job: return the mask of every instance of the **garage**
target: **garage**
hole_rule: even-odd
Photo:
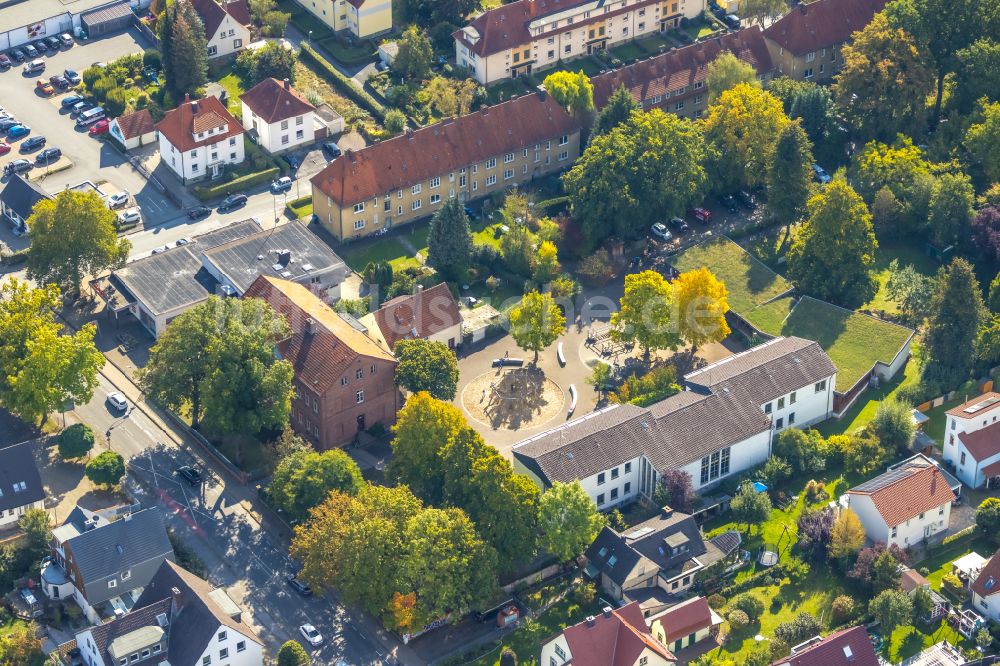
[[[82,14],[81,19],[82,26],[91,39],[127,29],[133,22],[135,17],[127,1],[123,1],[103,8]]]

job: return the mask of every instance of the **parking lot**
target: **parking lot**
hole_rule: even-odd
[[[178,213],[177,208],[135,171],[123,154],[88,134],[87,128],[78,129],[69,111],[61,108],[60,101],[68,92],[58,92],[47,97],[36,90],[36,80],[62,74],[68,68],[80,74],[95,62],[110,62],[123,55],[144,51],[149,46],[138,32],[131,30],[88,42],[76,42],[74,46],[40,56],[46,63],[44,72],[28,75],[22,73],[23,65],[16,64],[0,75],[0,104],[16,119],[32,128],[28,137],[43,136],[47,139],[46,147],[59,147],[64,157],[47,169],[38,165],[28,173],[29,178],[51,194],[83,181],[106,182],[105,192],[128,191],[142,210],[147,224],[175,217]],[[38,150],[25,154],[20,151],[21,139],[9,141],[13,149],[6,155],[0,156],[0,166],[19,158],[34,160]],[[56,172],[56,167],[68,162],[73,166]],[[8,180],[4,176],[0,185]]]

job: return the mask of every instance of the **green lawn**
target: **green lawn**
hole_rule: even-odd
[[[738,245],[726,237],[719,237],[690,248],[674,257],[674,266],[682,272],[702,267],[706,267],[718,278],[727,286],[729,307],[736,313],[742,315],[755,307],[790,291],[793,287],[789,282],[769,268]]]
[[[933,439],[943,446],[945,438],[946,411],[960,404],[964,401],[962,395],[950,401],[945,401],[941,406],[931,409],[925,413],[930,419],[925,425],[924,431]]]
[[[289,201],[286,205],[288,209],[296,219],[307,219],[311,217],[313,213],[312,196],[307,196]]]
[[[488,87],[487,92],[487,99],[490,104],[496,104],[500,102],[508,100],[514,95],[523,95],[527,90],[524,81],[526,79],[518,78],[516,79],[507,79],[500,83]]]
[[[893,242],[880,244],[876,254],[876,263],[875,267],[879,288],[875,296],[863,306],[866,310],[881,311],[893,314],[899,312],[898,306],[889,296],[886,290],[886,284],[890,276],[889,265],[894,259],[898,261],[901,268],[911,263],[918,272],[924,275],[933,276],[941,265],[927,256],[918,243],[909,243]]]
[[[369,262],[385,261],[390,263],[394,270],[418,266],[419,262],[415,259],[402,243],[395,238],[382,238],[372,241],[359,241],[354,243],[341,245],[335,248],[336,253],[343,258],[350,268],[356,272],[361,272]]]
[[[757,307],[744,314],[744,318],[761,331],[780,331],[785,321],[794,307],[794,302],[791,296],[786,296]]]
[[[344,65],[353,65],[372,60],[376,56],[377,48],[370,40],[362,40],[350,45],[344,38],[334,35],[330,35],[316,41],[335,59]]]
[[[233,72],[230,65],[222,72],[219,72],[223,75],[218,79],[218,83],[226,90],[227,95],[228,109],[232,112],[241,110],[241,103],[239,98],[245,91],[243,82],[241,78]]]
[[[641,42],[632,41],[617,47],[610,49],[610,54],[627,64],[645,57],[649,54]]]
[[[693,39],[700,39],[711,35],[720,31],[719,27],[703,19],[691,21],[685,29]]]

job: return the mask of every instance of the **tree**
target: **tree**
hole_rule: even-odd
[[[845,467],[856,471],[862,474],[868,474],[885,465],[893,452],[882,446],[878,438],[870,427],[849,435],[836,435],[829,438],[828,443],[831,448],[835,449],[841,454]]]
[[[440,463],[439,450],[451,439],[457,435],[467,423],[460,409],[450,404],[436,399],[424,391],[409,397],[397,416],[397,421],[393,429],[395,436],[392,441],[393,455],[389,470],[389,476],[399,483],[408,486],[415,496],[432,505],[439,505],[443,500],[444,473]]]
[[[923,61],[922,54],[910,34],[890,24],[884,13],[877,13],[867,26],[854,36],[853,43],[842,46],[843,65],[835,78],[833,89],[834,95],[848,120],[864,137],[891,140],[898,133],[905,133],[922,124],[925,116],[925,100],[932,87],[931,76]]]
[[[827,556],[832,539],[832,534],[835,520],[833,512],[821,509],[812,511],[808,510],[803,512],[799,517],[797,524],[799,538],[798,545],[811,560],[823,561]]]
[[[886,293],[897,305],[899,309],[909,323],[915,326],[920,326],[928,314],[936,287],[936,283],[933,277],[922,274],[911,264],[900,267],[898,259],[893,259],[888,268],[889,277],[885,284]]]
[[[766,492],[757,492],[751,483],[744,482],[732,500],[730,506],[733,513],[733,520],[738,525],[742,523],[746,523],[748,535],[752,525],[759,525],[767,521],[770,517],[772,506],[770,499]]]
[[[972,234],[973,242],[979,255],[994,266],[1000,263],[1000,205],[990,205],[980,210],[972,222]]]
[[[293,453],[280,461],[275,470],[267,492],[272,503],[292,520],[301,520],[307,517],[309,510],[321,503],[331,491],[337,491],[351,495],[356,494],[363,484],[363,479],[359,468],[352,458],[340,449],[334,449],[322,452],[302,451]]]
[[[582,122],[594,112],[593,87],[589,78],[582,70],[575,73],[567,71],[558,71],[547,76],[543,82],[544,89],[551,95],[553,99],[569,113]]]
[[[536,239],[526,224],[516,222],[509,226],[509,230],[504,233],[500,240],[500,253],[508,270],[517,275],[524,276],[530,275],[535,253]]]
[[[795,645],[807,639],[820,634],[822,630],[822,625],[813,615],[807,612],[801,612],[796,616],[794,620],[785,622],[778,625],[775,629],[774,633],[776,637],[789,645]]]
[[[621,299],[619,311],[611,316],[611,335],[614,340],[635,342],[642,347],[647,363],[652,350],[675,348],[679,342],[678,328],[673,319],[674,301],[675,297],[673,289],[660,273],[648,270],[643,272],[626,275],[625,280],[624,294]]]
[[[707,182],[705,167],[706,148],[700,125],[653,108],[648,113],[633,111],[628,120],[593,138],[581,157],[563,178],[564,187],[571,200],[575,219],[580,222],[585,241],[592,248],[611,235],[629,238],[645,233],[651,224],[667,216],[680,214],[702,199]]]
[[[981,173],[986,182],[1000,182],[1000,156],[995,146],[1000,145],[1000,103],[982,103],[977,116],[978,121],[970,126],[965,137],[964,146],[969,152],[973,166]]]
[[[740,59],[730,51],[724,49],[707,67],[706,84],[710,103],[714,102],[723,93],[734,88],[739,84],[746,84],[752,87],[761,87],[755,68],[748,63]],[[773,0],[758,0],[764,4]]]
[[[694,508],[694,504],[697,498],[697,494],[693,486],[693,481],[690,474],[684,470],[676,469],[667,469],[660,478],[660,484],[665,490],[667,495],[666,500],[674,510],[689,514]]]
[[[593,501],[577,480],[566,484],[557,481],[539,498],[539,544],[542,549],[554,556],[561,562],[566,562],[580,555],[593,541],[604,525],[605,519],[598,511]]]
[[[44,658],[42,650],[42,641],[36,637],[36,628],[34,624],[24,623],[14,623],[0,638],[0,664],[32,664]]]
[[[455,397],[459,375],[457,356],[444,342],[421,339],[404,339],[397,342],[394,348],[394,354],[399,362],[395,372],[395,383],[413,394],[425,390],[432,396],[440,400],[451,400]]]
[[[443,206],[436,211],[432,217],[428,235],[428,263],[444,275],[453,279],[459,277],[469,266],[473,244],[469,219],[460,200],[456,197],[448,199]]]
[[[848,577],[855,579],[876,593],[893,586],[898,580],[898,565],[906,563],[908,559],[904,551],[894,544],[888,548],[880,542],[871,547],[865,548],[858,553],[853,566],[847,573]]]
[[[834,600],[831,606],[833,621],[838,624],[842,623],[852,618],[856,611],[856,604],[853,598],[847,595],[839,595]]]
[[[890,448],[903,451],[908,450],[913,439],[915,432],[911,406],[894,397],[890,397],[879,404],[871,424],[875,434],[883,445]]]
[[[25,511],[23,515],[18,519],[17,524],[24,534],[22,556],[28,561],[33,563],[39,561],[50,552],[50,543],[52,539],[49,514],[43,509],[32,508]]]
[[[397,42],[398,48],[398,53],[392,64],[392,71],[406,81],[421,80],[427,77],[430,73],[433,60],[433,48],[425,31],[412,24],[403,33]]]
[[[786,77],[780,77],[768,83],[768,90],[782,101],[785,113],[793,120],[799,120],[811,143],[815,154],[831,160],[839,157],[841,147],[832,139],[838,124],[837,118],[838,110],[829,88],[810,81],[799,81]]]
[[[439,115],[443,117],[455,117],[468,114],[474,101],[478,85],[475,80],[471,79],[456,80],[436,75],[427,83],[422,92],[426,96],[428,104],[437,110]]]
[[[977,337],[984,308],[982,297],[972,266],[964,259],[956,258],[939,275],[937,289],[932,302],[923,344],[926,361],[923,371],[923,379],[937,382],[945,389],[953,388],[967,380],[972,371],[974,358],[974,344]]]
[[[913,603],[910,597],[905,592],[898,590],[884,590],[869,603],[869,611],[880,625],[880,630],[887,636],[891,635],[896,627],[909,624],[913,617]]]
[[[864,529],[856,513],[849,509],[844,509],[838,515],[832,527],[830,535],[829,554],[831,558],[844,560],[856,554],[864,544],[865,538]]]
[[[536,260],[533,270],[533,279],[540,285],[545,285],[549,283],[560,275],[562,269],[558,260],[558,252],[555,244],[550,241],[543,241],[538,247]]]
[[[751,187],[763,184],[778,140],[785,127],[791,122],[784,112],[781,102],[769,93],[747,83],[739,83],[734,87],[721,93],[711,105],[704,125],[706,140],[715,148],[714,165],[715,188],[719,191],[726,192],[734,190],[741,186]]]
[[[565,330],[565,317],[550,294],[541,294],[535,290],[524,295],[520,304],[511,310],[509,314],[510,332],[518,346],[526,351],[534,351],[533,363],[537,364],[539,352],[553,343]]]
[[[186,0],[179,0],[168,5],[158,21],[164,75],[168,88],[177,100],[206,85],[208,72],[208,47],[203,23],[191,3]]]
[[[958,52],[957,56],[960,64],[956,79],[955,104],[960,113],[967,114],[973,111],[979,101],[985,97],[989,101],[997,101],[1000,88],[1000,42],[985,38],[980,39]]]
[[[73,297],[77,295],[84,276],[98,274],[106,270],[124,266],[131,245],[127,239],[119,239],[115,227],[116,215],[96,193],[65,190],[51,199],[43,199],[36,204],[28,221],[31,244],[28,251],[27,264],[27,276],[39,284],[56,284]]]
[[[996,542],[1000,542],[1000,499],[993,497],[989,497],[979,504],[975,516],[975,522],[977,530],[986,537]]]
[[[632,96],[623,83],[612,94],[598,113],[594,124],[593,135],[605,134],[629,119],[631,112],[641,110],[641,106]]]
[[[406,127],[407,119],[404,113],[398,109],[391,108],[386,111],[384,122],[385,129],[395,135],[403,132]]]
[[[279,37],[283,35],[290,17],[289,13],[279,11],[276,0],[250,0],[249,5],[251,16],[255,24],[261,27],[262,35],[268,37]]]
[[[976,356],[981,360],[991,364],[1000,359],[1000,314],[990,313],[983,321],[979,331],[976,343]]]
[[[763,482],[770,487],[774,487],[783,481],[791,477],[792,473],[791,465],[781,457],[776,455],[771,455],[760,468],[759,473]]]
[[[277,655],[277,666],[311,666],[311,661],[309,655],[300,643],[295,640],[287,640],[280,648]]]
[[[103,102],[103,107],[106,113],[113,117],[122,115],[126,109],[127,105],[125,90],[119,87],[115,87],[108,92]]]
[[[813,157],[809,140],[800,123],[794,122],[783,129],[778,139],[773,156],[767,170],[767,186],[768,190],[767,209],[771,216],[781,225],[790,225],[803,217],[810,194],[813,175]]]
[[[765,609],[763,602],[751,594],[743,593],[732,599],[730,603],[731,606],[744,612],[751,622],[757,621],[763,614]]]
[[[913,615],[914,619],[921,619],[929,617],[934,608],[934,602],[929,590],[924,587],[917,587],[913,592],[911,596],[913,607]]]
[[[735,632],[743,631],[750,623],[750,619],[746,613],[739,609],[733,609],[728,613],[727,617],[731,630]]]
[[[899,562],[889,551],[883,551],[877,555],[872,563],[871,570],[871,584],[874,592],[878,593],[890,589],[894,589],[898,587],[900,581]]]
[[[990,284],[987,301],[986,304],[989,310],[994,313],[1000,313],[1000,273],[999,271]]]
[[[731,332],[724,315],[730,310],[727,299],[728,293],[725,284],[705,267],[701,267],[683,273],[673,281],[678,316],[677,327],[680,337],[695,349],[707,343],[718,342],[726,338]]]
[[[85,473],[88,479],[96,485],[109,487],[118,485],[126,471],[124,461],[121,455],[112,451],[105,451],[92,459],[86,466]]]
[[[803,431],[797,428],[787,428],[779,433],[774,446],[774,454],[779,456],[788,462],[796,472],[806,474],[820,471],[826,468],[826,459],[828,455],[828,446],[818,431],[812,429]]]
[[[747,16],[753,18],[756,23],[762,26],[767,19],[774,19],[780,16],[788,10],[788,4],[783,0],[741,0],[739,4],[739,11],[741,16]]]
[[[808,218],[796,236],[787,256],[789,277],[805,292],[818,298],[842,304],[862,303],[874,293],[876,285],[872,274],[877,246],[871,216],[865,203],[843,178],[836,177],[819,193],[810,198],[808,204]]]
[[[408,0],[405,4],[408,18],[421,25],[430,26],[440,23],[463,24],[470,13],[478,9],[480,5],[477,0]]]
[[[242,77],[244,86],[249,89],[267,78],[273,78],[283,82],[286,78],[293,85],[295,81],[295,72],[296,54],[294,50],[287,48],[279,41],[268,41],[264,46],[258,49],[246,49],[240,52],[235,61],[234,70]]]
[[[964,245],[970,234],[975,196],[971,181],[965,174],[944,173],[936,178],[930,202],[930,216],[928,220],[931,238],[938,248],[944,248],[953,245]]]
[[[989,629],[983,626],[976,634],[976,644],[983,652],[992,646],[993,640],[993,636]],[[929,593],[920,588],[923,592],[924,591],[929,598]]]
[[[97,328],[92,324],[85,325],[71,335],[59,335],[62,327],[55,319],[56,308],[60,306],[59,289],[53,285],[40,289],[34,289],[12,277],[0,286],[0,369],[0,405],[29,421],[43,423],[51,412],[63,409],[68,400],[83,404],[90,401],[97,386],[97,374],[105,361],[93,342]]]
[[[70,426],[59,435],[58,440],[59,455],[65,459],[72,459],[81,458],[87,455],[93,447],[95,443],[95,438],[93,430],[87,425],[82,423],[78,423]]]

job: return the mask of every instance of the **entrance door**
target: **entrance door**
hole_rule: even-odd
[[[365,430],[365,416],[366,415],[362,414],[357,416],[357,430],[360,432]]]

